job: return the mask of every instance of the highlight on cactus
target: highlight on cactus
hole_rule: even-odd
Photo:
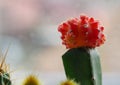
[[[98,20],[96,20],[92,17],[84,16],[86,15],[82,15],[78,18],[74,18],[64,22],[58,26],[58,30],[61,34],[62,44],[65,45],[68,50],[64,55],[63,53],[62,60],[63,58],[63,63],[65,71],[67,78],[71,79],[75,79],[74,80],[82,85],[102,85],[102,76],[101,67],[100,58],[98,52],[96,51],[96,47],[98,47],[103,44],[104,44],[105,39],[105,35],[103,33],[104,27],[102,26],[101,25]]]
[[[75,80],[68,79],[66,80],[61,82],[60,85],[79,85],[81,84],[74,81]]]
[[[0,85],[12,85],[12,82],[10,78],[9,66],[7,65],[5,61],[8,50],[7,50],[5,54],[3,55],[1,52],[0,57]]]
[[[42,85],[40,81],[39,80],[36,75],[31,74],[25,78],[22,85]]]

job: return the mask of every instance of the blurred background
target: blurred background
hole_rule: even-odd
[[[11,69],[12,70],[16,70],[11,74],[14,80],[15,79],[14,83],[18,85],[18,82],[22,81],[22,79],[31,73],[36,73],[34,74],[39,75],[40,79],[44,81],[45,85],[49,85],[51,84],[55,85],[59,83],[60,81],[65,79],[64,69],[63,66],[62,62],[61,55],[67,51],[65,47],[66,46],[62,46],[60,38],[60,33],[58,33],[57,28],[60,23],[69,18],[74,17],[78,17],[83,13],[90,16],[95,17],[95,19],[100,20],[100,21],[105,28],[105,32],[107,39],[104,45],[97,49],[100,53],[101,57],[102,68],[103,74],[103,85],[119,85],[120,83],[119,78],[120,80],[120,62],[119,64],[120,58],[120,44],[119,46],[120,41],[119,37],[120,37],[120,0],[66,0],[0,0],[0,49],[4,52],[8,47],[10,43],[11,43],[9,51],[7,57],[6,62],[10,65]]]

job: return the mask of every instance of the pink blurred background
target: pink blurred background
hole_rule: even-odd
[[[45,73],[56,72],[61,73],[62,71],[64,76],[64,71],[62,63],[61,56],[63,53],[67,51],[65,47],[61,45],[60,34],[57,30],[57,26],[62,22],[67,19],[73,17],[79,17],[79,15],[84,13],[85,14],[95,18],[100,21],[105,28],[105,32],[107,39],[104,45],[97,49],[100,53],[101,57],[102,69],[104,75],[108,74],[119,75],[120,73],[120,62],[119,64],[120,56],[120,49],[119,51],[120,45],[119,46],[120,40],[120,10],[119,12],[120,5],[120,1],[118,0],[66,0],[0,0],[0,47],[3,51],[3,53],[8,46],[10,42],[11,43],[12,43],[10,47],[7,59],[7,63],[9,63],[12,69],[16,69],[21,68],[22,71],[36,71]],[[113,84],[108,84],[111,85],[116,85],[115,83]]]

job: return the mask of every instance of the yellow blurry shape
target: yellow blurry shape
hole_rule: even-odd
[[[59,85],[81,85],[73,80],[68,79],[68,80],[61,82],[61,84]]]
[[[30,75],[26,78],[25,79],[22,85],[41,85],[41,84],[39,80],[35,75],[32,74]]]

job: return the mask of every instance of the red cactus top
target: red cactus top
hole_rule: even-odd
[[[66,44],[66,48],[76,48],[83,47],[94,48],[98,46],[99,46],[104,43],[105,39],[105,37],[103,33],[104,27],[102,26],[100,26],[99,21],[95,20],[93,19],[95,18],[89,17],[83,15],[81,16],[79,17],[81,18],[74,18],[69,20],[65,22],[60,25],[59,24],[58,31],[61,32],[62,36],[61,35],[62,42],[65,46]]]

